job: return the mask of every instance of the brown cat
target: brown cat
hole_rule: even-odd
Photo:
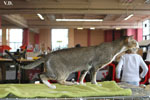
[[[56,51],[46,55],[46,56],[28,65],[24,66],[21,67],[24,69],[31,69],[41,64],[42,63],[44,63],[46,68],[46,72],[40,75],[40,79],[41,78],[43,83],[47,85],[48,87],[52,88],[56,88],[56,87],[48,82],[48,80],[57,80],[58,83],[66,85],[72,85],[77,83],[67,82],[66,80],[71,73],[73,72],[80,71],[84,71],[84,72],[81,76],[80,83],[83,84],[83,81],[88,71],[90,70],[92,75],[92,80],[90,81],[94,84],[97,84],[96,79],[96,72],[101,68],[102,68],[114,60],[115,56],[129,48],[133,48],[138,46],[138,43],[131,37],[133,36],[124,36],[117,40],[109,43],[103,43],[99,45],[95,46],[88,47],[72,48],[60,50]]]

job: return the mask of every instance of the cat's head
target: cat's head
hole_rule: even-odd
[[[134,36],[124,36],[123,39],[124,44],[126,47],[126,49],[135,48],[139,48],[139,44],[138,43],[133,37]]]

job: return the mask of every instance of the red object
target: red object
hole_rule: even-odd
[[[81,73],[82,72],[78,71],[77,82],[80,82],[80,77]],[[86,82],[85,77],[83,81]]]
[[[150,64],[147,64],[149,70],[148,71],[148,72],[145,77],[143,82],[140,82],[140,84],[144,84],[148,83],[148,81],[150,77]]]
[[[77,82],[79,82],[79,80],[81,72],[79,71],[78,70]]]
[[[52,81],[48,80],[49,83],[52,83],[50,82]]]
[[[32,50],[28,50],[27,48],[27,52],[33,52],[33,48]]]
[[[6,49],[7,50],[9,51],[11,48],[8,46],[6,45],[1,45],[0,48],[0,53],[4,53]]]
[[[116,68],[115,64],[111,63],[108,65],[111,67],[113,67],[113,71],[112,80],[113,80],[117,79],[115,78],[116,76],[116,70],[115,72]]]
[[[6,50],[10,50],[11,48],[7,45],[1,45],[0,47],[0,51],[4,52],[2,51]]]
[[[116,78],[116,64],[112,62],[113,63],[108,64],[109,67],[112,67],[112,77],[111,78],[113,81],[120,82],[120,80]],[[108,73],[109,73],[109,72],[108,71]]]
[[[25,50],[27,46],[26,45],[23,45],[19,47],[24,50],[24,48]]]
[[[26,45],[23,45],[19,47],[24,50],[25,50],[27,48],[27,50],[27,52],[33,52],[33,48],[28,49],[30,48],[28,48],[27,47]]]

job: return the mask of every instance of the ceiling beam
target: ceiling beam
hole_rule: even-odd
[[[19,27],[20,28],[28,28],[27,22],[24,18],[19,15],[4,15],[3,14],[2,19],[6,20],[15,25]],[[29,30],[34,32],[37,33],[38,33],[38,29],[34,28],[29,28]],[[4,24],[4,26],[5,26],[5,25]]]
[[[54,14],[46,14],[46,15],[50,21],[55,21],[56,19]]]
[[[93,0],[87,0],[87,2],[91,2]]]
[[[62,14],[62,19],[65,19],[66,18],[65,14]]]
[[[62,0],[56,0],[56,2],[60,2]]]
[[[5,6],[4,3],[0,2],[0,14],[21,13],[84,13],[90,13],[94,12],[106,14],[110,14],[110,12],[112,12],[116,14],[119,13],[126,13],[127,9],[127,7],[129,12],[132,11],[133,13],[133,6],[136,5],[137,5],[134,9],[135,13],[137,12],[143,14],[142,12],[146,11],[144,12],[150,11],[150,6],[143,3],[143,0],[134,0],[134,5],[131,5],[129,8],[127,5],[123,5],[116,0],[109,0],[109,3],[108,0],[92,0],[95,2],[90,2],[90,6],[89,7],[89,2],[85,2],[85,0],[61,0],[61,5],[57,2],[55,2],[60,0],[30,0],[30,2],[24,2],[24,0],[15,0],[13,1],[15,5],[16,6]],[[125,1],[127,0],[123,0]]]
[[[103,20],[106,21],[112,21],[114,19],[115,15],[106,15]]]
[[[132,28],[141,28],[141,26],[132,26],[128,25],[124,26],[118,25],[114,26],[108,25],[100,25],[102,26],[98,25],[92,25],[94,26],[88,25],[90,26],[86,25],[87,26],[83,25],[85,26],[81,25],[60,25],[56,26],[52,25],[33,25],[35,26],[31,26],[29,27],[36,28],[75,28],[80,27],[87,28],[94,27],[100,29],[107,29],[105,28],[110,29],[115,29],[116,27],[119,28],[123,29]]]
[[[60,28],[64,27],[68,27],[69,28],[70,26],[75,28],[78,27],[82,27],[80,26],[85,27],[96,27],[94,26],[99,27],[99,26],[103,27],[101,26],[107,27],[105,26],[113,27],[117,27],[121,26],[122,28],[124,27],[125,29],[128,25],[128,28],[130,25],[130,28],[136,28],[134,27],[142,28],[142,24],[139,22],[125,22],[125,21],[121,23],[119,22],[120,23],[112,21],[102,22],[83,22],[85,23],[81,22],[64,22],[66,23],[62,22],[46,22],[46,23],[42,21],[31,21],[33,22],[29,22],[29,26],[32,27],[49,27],[47,26],[52,27],[56,27],[60,26]]]
[[[32,0],[26,0],[24,1],[30,2]]]
[[[125,5],[120,4],[122,3],[118,3],[118,0],[108,0],[110,1],[104,0],[87,0],[87,3],[86,1],[85,3],[86,0],[13,0],[13,2],[15,5],[16,6],[12,6],[10,7],[3,4],[5,3],[1,2],[0,3],[0,8],[38,8],[36,9],[41,8],[83,8],[87,9],[89,6],[89,1],[90,3],[90,7],[91,9],[96,8],[109,8],[107,9],[112,8],[121,8],[119,9],[123,8],[127,8],[127,6]],[[145,5],[143,0],[134,0],[134,5],[132,6],[136,5],[136,8],[142,8],[146,6],[147,5]],[[30,3],[28,2],[24,2],[26,1],[30,1]],[[61,2],[61,6],[59,3],[57,2]],[[150,8],[148,4],[147,6],[149,8]],[[122,0],[125,1],[126,1],[126,0]],[[128,1],[129,3],[129,0],[127,0]]]
[[[145,17],[139,20],[139,22],[144,22],[142,21],[149,20],[150,18],[150,14],[149,16],[145,16]]]
[[[36,25],[32,26],[28,26],[34,29],[35,28],[40,28],[38,29],[43,28],[41,29],[48,28],[75,28],[76,29],[78,27],[89,28],[92,26],[88,25],[84,26],[80,25],[64,25],[66,26],[62,25],[57,26],[51,25]],[[128,25],[124,26],[119,26],[121,25],[117,26],[109,26],[105,25],[107,26],[101,25],[102,26],[98,25],[94,25],[91,27],[94,27],[98,29],[116,29],[114,28],[118,27],[122,29],[133,28],[141,28],[141,26],[132,26],[132,27]],[[8,28],[16,28],[18,27],[10,26],[6,26],[7,29]],[[38,31],[34,33],[39,33],[39,31]],[[5,27],[5,26],[1,26],[4,27]]]
[[[15,5],[16,6],[6,6],[2,3],[0,1],[0,15],[7,14],[35,14],[39,13],[46,16],[45,17],[49,20],[39,21],[35,21],[38,20],[36,17],[29,19],[28,18],[29,22],[26,22],[26,25],[28,26],[20,25],[25,23],[24,23],[18,24],[18,26],[26,27],[30,26],[34,28],[35,27],[41,27],[42,25],[48,27],[48,26],[53,27],[57,27],[57,25],[62,27],[69,26],[74,27],[82,25],[85,25],[85,27],[94,26],[106,27],[108,24],[108,27],[113,27],[118,26],[125,27],[130,26],[130,28],[133,27],[140,27],[139,23],[138,23],[140,19],[144,18],[144,16],[149,16],[150,14],[150,7],[149,5],[144,3],[145,0],[96,0],[15,0],[13,1]],[[65,18],[80,18],[78,17],[85,18],[104,18],[104,22],[94,22],[90,23],[86,22],[77,23],[61,22],[55,22],[55,19],[60,17]],[[125,16],[126,15],[131,13],[134,13],[135,16],[130,20],[126,21],[123,20]],[[138,5],[134,8],[134,12],[133,10],[133,6],[136,5],[136,4]],[[128,5],[122,5],[122,3],[126,3]],[[19,22],[14,22],[17,23]]]
[[[124,14],[122,15],[121,15],[117,17],[116,18],[114,21],[120,22],[124,20],[124,18],[128,17],[126,16],[128,15]]]
[[[29,30],[33,32],[38,34],[39,33],[39,29],[35,27],[36,28],[29,28]]]
[[[8,21],[13,24],[23,28],[27,28],[28,27],[27,23],[25,19],[19,15],[4,15],[3,14],[2,19],[4,19]]]
[[[45,8],[41,9],[13,9],[13,7],[10,11],[10,9],[0,9],[0,14],[34,14],[39,13],[46,14],[44,13],[51,14],[127,14],[127,10],[125,9],[88,9],[90,10],[84,9],[54,9],[56,10],[52,9],[43,9]],[[144,9],[146,10],[142,9],[135,9],[134,12],[134,14],[143,15],[149,15],[150,13],[150,9]],[[128,13],[133,13],[133,9],[128,9]]]
[[[119,0],[120,2],[120,3],[124,4],[128,4],[133,2],[135,0]]]

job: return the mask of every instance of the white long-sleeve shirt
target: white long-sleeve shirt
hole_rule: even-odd
[[[144,78],[148,71],[148,67],[147,66],[140,55],[136,54],[126,54],[122,56],[117,66],[116,71],[116,77],[119,78],[120,78],[121,70],[123,70],[121,81],[130,82],[136,82],[134,81],[138,82],[140,81],[140,77],[143,78]],[[140,67],[141,67],[143,71],[142,70],[141,74],[139,73]]]

